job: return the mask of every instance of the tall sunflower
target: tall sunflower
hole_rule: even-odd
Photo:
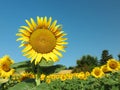
[[[52,18],[42,17],[37,16],[37,21],[35,22],[31,17],[30,20],[31,21],[25,20],[27,24],[27,26],[21,26],[18,33],[15,35],[20,36],[17,40],[18,42],[20,39],[21,43],[20,47],[25,47],[22,51],[24,56],[26,56],[26,57],[31,59],[31,62],[35,61],[35,64],[38,64],[42,59],[43,58],[48,61],[51,60],[55,62],[56,61],[58,61],[58,56],[62,57],[61,51],[65,52],[65,49],[67,42],[64,41],[68,39],[63,37],[67,35],[62,31],[62,29],[61,25],[57,24],[57,20],[54,20],[52,23]]]

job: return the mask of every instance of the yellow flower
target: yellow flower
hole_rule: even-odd
[[[1,69],[0,70],[0,76],[3,78],[8,78],[12,75],[14,74],[15,70],[16,69],[11,69],[8,71],[7,72]]]
[[[0,76],[4,78],[8,78],[9,77],[13,74],[15,70],[10,68],[10,65],[14,63],[14,62],[10,57],[6,55],[7,56],[5,56],[1,58],[0,59]]]
[[[27,72],[23,72],[22,74],[21,72],[21,76],[20,81],[22,81],[29,78],[33,78],[31,79],[35,78],[34,74],[32,73]]]
[[[115,70],[119,70],[120,68],[120,64],[117,60],[113,59],[111,59],[107,61],[107,68],[111,71]]]
[[[40,79],[42,81],[45,79],[46,75],[45,74],[41,74]]]
[[[85,73],[84,80],[86,80],[89,75],[90,77],[90,73],[88,71],[86,72]]]
[[[48,83],[48,85],[51,81],[51,79],[46,79],[46,83]]]
[[[104,73],[109,72],[110,71],[107,66],[108,65],[102,65],[101,68]]]
[[[65,74],[61,75],[60,74],[60,79],[61,81],[65,81],[67,78]]]
[[[86,71],[88,72],[85,72],[85,76],[88,77],[86,76],[90,76],[90,72]]]
[[[102,68],[96,67],[92,70],[91,75],[92,75],[97,78],[101,78],[104,74],[104,72],[100,69]]]
[[[42,59],[43,58],[47,60],[51,60],[55,62],[56,61],[58,61],[58,56],[62,57],[61,51],[65,52],[65,50],[64,50],[66,46],[64,45],[68,43],[64,41],[68,39],[63,37],[67,35],[62,31],[62,29],[61,25],[57,25],[57,21],[56,19],[53,23],[52,20],[51,16],[49,19],[46,17],[39,17],[38,15],[37,20],[37,24],[31,17],[30,21],[26,20],[26,24],[27,22],[28,26],[21,26],[20,30],[19,28],[19,33],[15,34],[18,36],[19,36],[21,37],[17,39],[17,41],[21,40],[21,44],[20,47],[25,47],[22,51],[26,57],[31,59],[31,62],[35,61],[35,64],[38,64]]]
[[[78,78],[83,79],[85,79],[85,75],[84,72],[80,72],[78,75]]]

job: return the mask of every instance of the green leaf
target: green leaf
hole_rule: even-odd
[[[14,86],[9,88],[8,90],[32,90],[33,87],[35,87],[35,83],[33,79],[29,79],[27,80],[26,80],[17,84]]]
[[[39,64],[41,66],[51,66],[55,63],[52,61],[46,61],[43,57]]]
[[[0,84],[5,83],[10,79],[6,79],[0,78]]]
[[[113,85],[111,90],[119,90],[119,86],[117,86]]]
[[[18,68],[25,67],[29,66],[30,62],[31,61],[26,60],[26,61],[15,63],[11,65],[11,68]]]

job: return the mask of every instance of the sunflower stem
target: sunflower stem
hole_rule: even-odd
[[[35,79],[36,85],[36,86],[40,85],[40,74],[41,76],[40,67],[38,63],[37,67],[37,71]]]

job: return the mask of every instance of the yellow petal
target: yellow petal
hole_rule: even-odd
[[[27,31],[23,29],[19,29],[19,33],[20,32],[25,35],[28,36],[30,36],[30,33]]]
[[[15,41],[20,41],[21,39],[24,43],[24,41],[27,42],[29,41],[29,38],[27,37],[22,37],[20,38],[19,38]]]
[[[51,52],[50,55],[51,59],[55,62],[59,60],[59,58],[58,58],[56,54],[55,56],[55,54]]]
[[[36,65],[41,61],[42,55],[43,54],[38,53],[35,61],[35,65]]]
[[[62,55],[58,50],[54,49],[53,52],[54,53],[60,56],[61,58],[62,56]]]
[[[55,27],[56,26],[57,20],[55,20],[50,27],[51,32]]]
[[[26,26],[22,26],[20,27],[30,32],[32,32],[30,28]]]
[[[22,43],[19,47],[23,47],[25,44]]]
[[[57,42],[58,45],[64,45],[68,44],[68,42]]]
[[[65,52],[64,48],[66,47],[64,46],[62,46],[56,45],[55,49]]]
[[[49,28],[47,26],[47,17],[45,15],[43,22],[45,28]]]
[[[40,17],[38,15],[37,17],[37,24],[40,25],[41,23]]]
[[[38,27],[43,27],[43,17],[41,17],[37,16],[37,21]]]
[[[43,54],[43,58],[45,58],[48,62],[50,59],[50,58],[49,54]]]
[[[32,46],[28,44],[22,51],[22,52],[26,52],[30,50],[32,47]]]
[[[56,25],[54,29],[51,30],[54,32],[56,32],[57,31],[60,26],[61,28],[61,25],[57,25],[57,27]]]
[[[58,38],[63,37],[67,35],[66,33],[61,33],[60,35],[56,36]]]
[[[25,35],[21,33],[17,33],[16,36],[23,36]]]
[[[60,31],[58,32],[54,35],[58,36],[63,33],[64,33],[64,31]]]
[[[35,52],[33,57],[31,59],[31,63],[34,61],[37,56],[37,52]]]
[[[33,28],[34,29],[31,23],[27,20],[25,20],[28,25],[33,32]]]
[[[49,27],[52,21],[52,17],[50,17],[47,23],[47,27]]]
[[[33,53],[33,49],[32,49],[28,51],[23,54],[23,56],[28,56],[28,59],[31,55],[32,58],[31,54]]]
[[[57,38],[57,42],[61,42],[67,40],[69,38],[63,38],[59,37],[61,38]]]
[[[32,24],[35,29],[36,29],[36,25],[37,26],[34,20],[32,18],[30,19]]]

